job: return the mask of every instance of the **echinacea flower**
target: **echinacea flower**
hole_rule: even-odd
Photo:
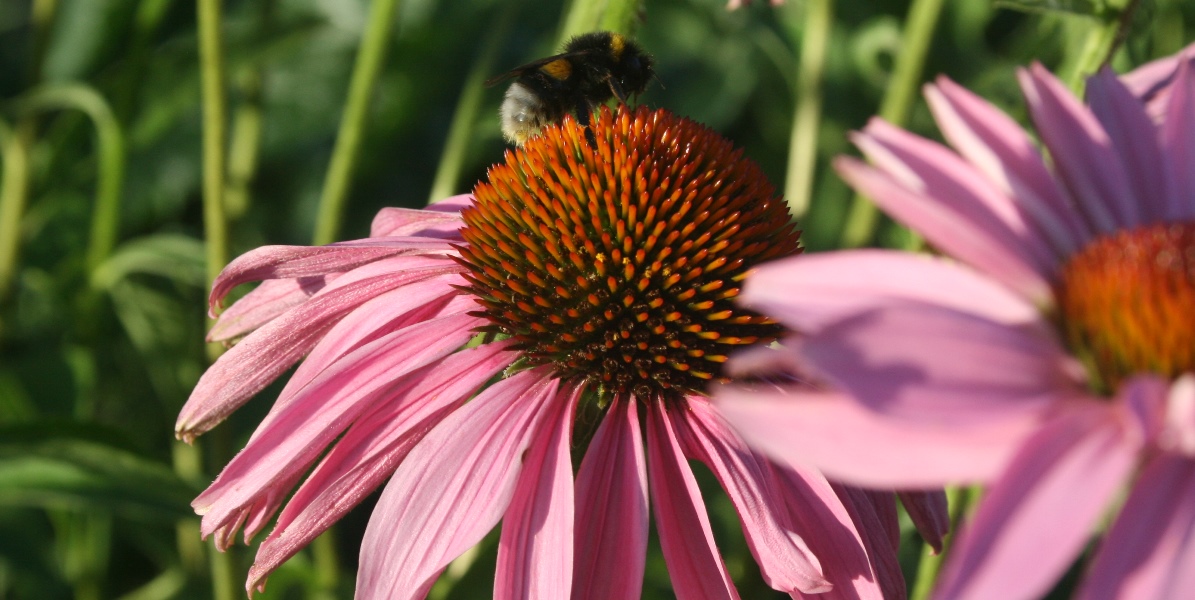
[[[240,282],[265,281],[222,314],[212,334],[217,340],[244,337],[207,371],[178,419],[177,433],[186,440],[210,428],[306,355],[251,440],[193,505],[203,517],[202,530],[224,548],[243,527],[247,542],[280,510],[275,527],[261,544],[247,586],[251,589],[388,478],[362,541],[356,594],[367,599],[423,597],[446,566],[502,521],[493,597],[634,598],[640,594],[648,538],[649,500],[676,594],[681,598],[734,598],[737,594],[713,541],[710,523],[687,458],[707,464],[736,506],[747,540],[766,582],[779,591],[839,598],[873,598],[904,592],[885,525],[895,523],[867,493],[831,484],[815,470],[768,461],[745,445],[702,395],[705,382],[724,379],[720,366],[733,349],[774,339],[781,327],[770,319],[734,304],[742,278],[752,264],[797,253],[799,232],[757,167],[712,131],[663,111],[602,111],[591,126],[595,145],[573,120],[546,129],[493,168],[473,196],[456,197],[423,210],[387,209],[376,217],[370,238],[320,247],[263,247],[231,262],[212,287],[213,307]],[[575,477],[571,449],[586,438],[589,442]],[[873,570],[866,547],[887,566]]]
[[[926,89],[930,106],[952,150],[876,119],[853,139],[872,163],[841,157],[835,166],[846,180],[953,260],[871,249],[804,256],[761,267],[746,283],[742,302],[804,333],[783,346],[828,385],[826,392],[762,394],[730,387],[718,407],[750,442],[778,457],[799,456],[832,477],[862,485],[929,486],[971,481],[991,486],[970,523],[961,529],[937,586],[937,598],[1040,598],[1074,561],[1110,510],[1115,516],[1087,569],[1079,598],[1190,598],[1195,591],[1195,64],[1176,59],[1165,111],[1156,124],[1141,101],[1107,68],[1089,81],[1087,106],[1038,64],[1019,75],[1048,162],[1021,128],[994,107],[944,77]],[[850,453],[840,447],[845,438],[853,440]]]

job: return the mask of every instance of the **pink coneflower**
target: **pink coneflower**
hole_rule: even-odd
[[[776,338],[779,324],[733,303],[746,270],[757,262],[798,253],[798,235],[784,206],[757,167],[713,132],[665,112],[603,110],[592,125],[596,146],[571,119],[510,152],[471,196],[453,198],[425,210],[387,209],[377,215],[370,238],[322,247],[263,247],[230,263],[212,288],[213,307],[240,282],[265,281],[220,316],[213,339],[242,338],[203,377],[178,420],[178,435],[187,440],[209,429],[306,354],[258,431],[193,506],[203,515],[202,530],[226,547],[242,526],[248,540],[282,507],[276,526],[262,543],[247,583],[249,590],[388,478],[363,540],[356,594],[368,598],[422,598],[445,567],[502,521],[494,597],[635,598],[640,594],[648,535],[649,498],[675,591],[680,598],[733,598],[736,590],[714,544],[705,508],[687,459],[702,461],[717,476],[738,511],[746,537],[767,584],[784,592],[859,599],[903,592],[883,519],[868,494],[832,485],[816,471],[770,462],[745,446],[700,393],[707,381],[722,380],[721,366],[732,349]],[[572,472],[574,442],[589,439],[578,472]],[[865,545],[884,563],[873,571]]]
[[[741,301],[806,334],[785,345],[836,392],[767,395],[731,388],[719,406],[747,439],[776,456],[800,456],[833,477],[863,485],[925,486],[974,481],[992,486],[956,542],[936,591],[939,598],[1038,598],[1073,563],[1106,513],[1128,492],[1090,565],[1079,595],[1085,598],[1188,598],[1195,592],[1195,207],[1195,65],[1177,60],[1163,119],[1155,125],[1140,100],[1107,69],[1091,79],[1086,107],[1039,65],[1019,74],[1029,109],[1051,160],[1045,161],[1028,136],[1007,116],[946,78],[927,88],[927,98],[951,150],[876,119],[854,138],[874,166],[843,157],[835,165],[846,180],[957,262],[908,253],[868,250],[803,257],[761,267],[747,284]]]

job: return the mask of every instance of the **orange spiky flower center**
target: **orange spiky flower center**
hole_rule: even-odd
[[[475,190],[476,204],[465,210],[460,262],[467,267],[468,291],[478,298],[491,325],[487,331],[510,336],[530,364],[550,364],[561,378],[587,381],[608,393],[670,399],[701,390],[710,379],[717,379],[730,352],[745,345],[774,339],[782,330],[773,320],[739,307],[733,301],[750,266],[799,252],[799,236],[784,204],[758,168],[727,141],[702,125],[664,111],[620,108],[614,113],[604,107],[591,124],[592,146],[584,129],[569,118],[505,155],[505,163],[494,166]]]
[[[1195,371],[1195,223],[1163,223],[1117,232],[1098,238],[1070,259],[1063,269],[1059,297],[1064,330],[1072,346],[1091,368],[1098,386],[1105,392],[1113,392],[1124,378],[1134,373],[1147,372],[1173,378],[1184,372]]]

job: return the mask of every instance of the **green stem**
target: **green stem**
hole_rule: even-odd
[[[20,247],[21,224],[29,192],[29,160],[35,134],[35,125],[31,120],[20,122],[14,132],[6,123],[0,122],[0,158],[3,162],[2,173],[0,180],[0,304],[7,299],[17,273]]]
[[[1078,96],[1082,97],[1087,78],[1092,75],[1111,59],[1117,47],[1123,39],[1137,3],[1131,1],[1124,10],[1118,11],[1111,11],[1102,19],[1087,19],[1092,22],[1087,31],[1079,52],[1062,77],[1067,84]]]
[[[956,536],[954,535],[976,495],[972,488],[958,487],[951,487],[946,490],[948,504],[950,512],[951,534],[944,538],[942,552],[935,554],[932,547],[928,544],[923,544],[923,551],[918,566],[914,586],[909,596],[909,600],[927,600],[932,592],[943,562]]]
[[[338,553],[336,547],[335,527],[328,529],[314,540],[311,545],[316,584],[317,597],[321,598],[334,599],[340,576]]]
[[[920,85],[926,57],[935,31],[944,0],[914,0],[910,8],[903,33],[901,46],[890,82],[880,106],[879,115],[892,124],[901,125],[906,121]],[[878,220],[877,210],[874,204],[861,196],[855,195],[841,241],[842,247],[857,247],[866,243],[873,237]]]
[[[225,181],[225,137],[226,117],[225,80],[221,39],[221,0],[197,0],[197,20],[201,78],[201,91],[203,110],[203,206],[206,250],[207,276],[210,285],[228,261],[227,228],[223,200]],[[213,597],[219,600],[230,600],[240,597],[243,593],[235,575],[236,570],[230,553],[209,552],[209,562],[213,588]],[[208,355],[213,361],[220,353],[223,347],[218,344],[208,344]]]
[[[789,150],[789,156],[785,189],[785,196],[794,217],[801,218],[810,207],[817,157],[817,146],[822,107],[822,87],[826,58],[833,21],[833,0],[808,0],[805,5],[803,34],[800,59],[796,76],[796,101]]]
[[[494,26],[489,28],[485,40],[480,46],[477,59],[467,77],[448,132],[447,138],[431,188],[429,203],[435,202],[458,192],[458,184],[468,150],[473,142],[474,125],[483,102],[485,89],[483,83],[493,69],[493,57],[497,55],[498,45],[505,36],[514,15],[517,3],[511,2],[506,5]]]
[[[220,0],[198,0],[197,8],[203,115],[203,206],[208,282],[213,281],[227,262],[227,229],[224,211],[223,196],[225,181],[225,149],[226,105],[224,71],[221,43],[221,9]]]
[[[362,39],[350,82],[348,97],[321,196],[314,236],[314,244],[321,245],[331,243],[337,239],[350,186],[353,167],[364,135],[371,96],[381,71],[396,17],[399,0],[373,0],[367,27]]]

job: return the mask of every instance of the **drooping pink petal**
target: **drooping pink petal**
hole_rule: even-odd
[[[579,470],[576,482],[576,528],[575,535],[573,600],[635,600],[641,595],[648,539],[647,472],[636,401],[616,397],[591,441]]]
[[[706,510],[695,478],[685,458],[666,407],[662,400],[656,400],[648,408],[647,439],[652,506],[661,546],[678,600],[702,600],[735,599],[739,597],[728,572],[717,550]]]
[[[1046,323],[1011,326],[938,306],[910,303],[893,305],[847,318],[806,337],[798,351],[812,367],[837,387],[877,411],[924,423],[948,423],[953,427],[989,427],[1002,421],[1020,423],[1045,409],[1066,393],[1079,393],[1083,388],[1083,369],[1066,352]]]
[[[914,525],[925,541],[939,554],[943,548],[943,538],[949,532],[950,520],[946,495],[942,490],[924,492],[902,491],[897,494],[901,502]]]
[[[1170,170],[1176,175],[1178,193],[1170,197],[1167,215],[1171,221],[1185,221],[1195,218],[1195,152],[1195,77],[1195,66],[1184,60],[1180,65],[1173,83],[1165,115],[1165,123],[1162,129],[1162,143],[1163,153],[1170,165]]]
[[[1150,62],[1122,75],[1121,79],[1133,94],[1145,103],[1147,112],[1157,122],[1163,120],[1172,86],[1180,62],[1195,63],[1195,44],[1191,44],[1177,53]]]
[[[897,556],[900,540],[900,528],[894,495],[889,492],[868,491],[848,485],[830,483],[833,489],[846,509],[860,536],[884,599],[889,600],[904,600],[907,596],[905,580]]]
[[[1195,463],[1189,456],[1165,454],[1151,460],[1135,483],[1133,491],[1101,546],[1078,595],[1083,600],[1146,598],[1180,600],[1189,598],[1195,587]]]
[[[831,478],[858,485],[877,488],[910,487],[938,487],[957,482],[980,482],[995,479],[1021,443],[1039,424],[1038,417],[1022,414],[1020,419],[1003,419],[985,426],[971,422],[965,427],[953,425],[949,422],[917,422],[881,416],[865,408],[853,399],[837,394],[801,392],[787,393],[747,391],[734,387],[718,389],[716,396],[719,410],[748,442],[782,462],[815,466]]]
[[[1087,91],[1088,103],[1112,142],[1112,148],[1124,165],[1132,188],[1140,202],[1138,208],[1142,223],[1154,223],[1167,218],[1170,204],[1177,202],[1172,197],[1179,192],[1175,175],[1163,156],[1159,143],[1159,133],[1144,110],[1144,106],[1123,84],[1110,68],[1106,67],[1088,80]]]
[[[227,465],[213,483],[193,501],[192,505],[203,517],[203,531],[210,531],[223,524],[237,508],[250,502],[259,494],[270,491],[274,482],[306,470],[329,443],[376,400],[390,393],[396,380],[405,375],[445,356],[467,342],[479,320],[468,315],[456,315],[417,324],[378,339],[345,356],[343,360],[323,372],[301,391],[294,401],[261,425],[249,444]]]
[[[417,236],[456,240],[462,240],[458,230],[464,225],[458,211],[472,202],[457,203],[446,200],[439,203],[431,205],[425,209],[414,209],[389,207],[381,209],[375,216],[371,225],[370,237]]]
[[[1065,413],[1041,428],[1025,445],[1004,474],[983,499],[971,522],[962,528],[939,581],[935,598],[1030,599],[1041,597],[1078,554],[1086,542],[1092,527],[1114,498],[1119,487],[1127,481],[1142,442],[1140,433],[1119,408],[1095,400]]]
[[[439,265],[386,271],[364,268],[342,276],[301,304],[256,330],[219,358],[203,375],[180,413],[176,425],[176,434],[188,441],[211,428],[280,375],[310,350],[338,320],[369,299],[393,289],[442,275],[459,272],[459,267],[447,261],[440,261]]]
[[[1026,214],[1035,234],[1049,240],[1060,256],[1067,256],[1092,235],[1077,216],[1064,192],[1046,166],[1036,145],[1015,121],[983,99],[945,77],[939,77],[934,85],[925,86],[925,94],[937,122],[945,137],[956,150],[980,171]]]
[[[241,255],[227,265],[213,283],[209,298],[209,306],[214,309],[231,290],[242,283],[272,279],[298,278],[345,272],[386,257],[405,255],[456,255],[450,242],[430,238],[408,237],[394,237],[341,242],[325,246],[263,246]]]
[[[227,310],[220,314],[207,336],[207,341],[225,341],[244,335],[256,329],[295,306],[305,301],[339,275],[334,273],[329,275],[289,279],[267,280],[241,298]]]
[[[276,527],[261,543],[248,579],[247,590],[262,586],[267,575],[317,537],[369,494],[389,476],[414,445],[447,414],[458,407],[483,384],[513,361],[516,355],[506,350],[508,342],[495,342],[455,353],[441,361],[414,372],[406,378],[410,385],[397,390],[394,399],[377,403],[371,411],[360,416],[321,462],[289,501],[279,516]]]
[[[956,196],[954,190],[929,197],[925,190],[911,188],[888,172],[878,170],[856,159],[844,156],[836,159],[833,164],[839,175],[856,189],[875,201],[886,212],[915,230],[945,252],[982,270],[1036,304],[1049,304],[1051,291],[1046,270],[1039,260],[1029,258],[1020,246],[1020,238],[982,208],[969,195]],[[854,138],[860,147],[869,147],[868,154],[874,159],[883,152],[877,144],[871,144],[862,133]],[[967,171],[972,170],[956,158],[952,166]],[[977,174],[971,174],[972,179],[982,178]],[[967,177],[957,173],[953,177]]]
[[[801,255],[762,265],[748,278],[739,299],[745,305],[784,323],[794,330],[804,332],[816,331],[847,316],[904,301],[916,301],[930,303],[983,317],[999,323],[1014,325],[1041,320],[1038,308],[1000,284],[952,261],[891,250],[855,250]],[[951,294],[943,294],[940,290],[950,290]]]
[[[771,499],[773,503],[786,505],[792,530],[804,540],[821,564],[824,575],[833,588],[816,596],[828,600],[895,600],[903,595],[890,594],[886,589],[892,581],[886,582],[875,572],[867,554],[865,543],[853,517],[830,482],[817,470],[798,465],[772,464],[771,469],[776,476],[778,496]],[[895,565],[896,555],[893,545],[873,549],[886,555],[875,557],[878,562],[891,561]],[[903,583],[897,563],[896,579],[900,581],[898,587],[903,591]]]
[[[497,559],[493,598],[500,600],[541,599],[547,600],[564,599],[570,595],[573,577],[574,519],[574,485],[570,452],[572,423],[577,402],[583,390],[582,386],[571,386],[571,390],[559,392],[568,398],[563,402],[553,402],[552,412],[544,416],[543,427],[547,429],[534,438],[528,451],[522,459],[523,467],[511,502],[504,515]]]
[[[1112,232],[1119,226],[1134,226],[1141,223],[1142,218],[1136,207],[1141,201],[1130,187],[1124,164],[1119,159],[1108,136],[1089,109],[1081,104],[1065,86],[1039,64],[1035,64],[1018,74],[1033,120],[1044,143],[1051,153],[1058,176],[1067,187],[1079,208],[1088,218],[1093,229],[1100,233]]]
[[[690,395],[684,408],[669,412],[670,422],[686,456],[699,460],[708,466],[721,483],[738,512],[748,544],[759,565],[764,581],[773,588],[788,593],[820,593],[830,591],[834,586],[823,575],[821,564],[803,539],[790,529],[791,525],[786,517],[787,509],[778,491],[769,465],[758,458],[717,414],[705,399]],[[826,490],[837,504],[837,499],[827,485]],[[867,569],[866,559],[862,566]]]
[[[499,521],[511,501],[522,466],[521,456],[531,446],[533,433],[541,430],[543,420],[567,397],[557,397],[558,382],[543,368],[523,371],[497,383],[448,416],[410,452],[387,485],[374,510],[362,542],[356,589],[359,598],[397,600],[424,597],[441,571],[460,554],[477,543]]]

